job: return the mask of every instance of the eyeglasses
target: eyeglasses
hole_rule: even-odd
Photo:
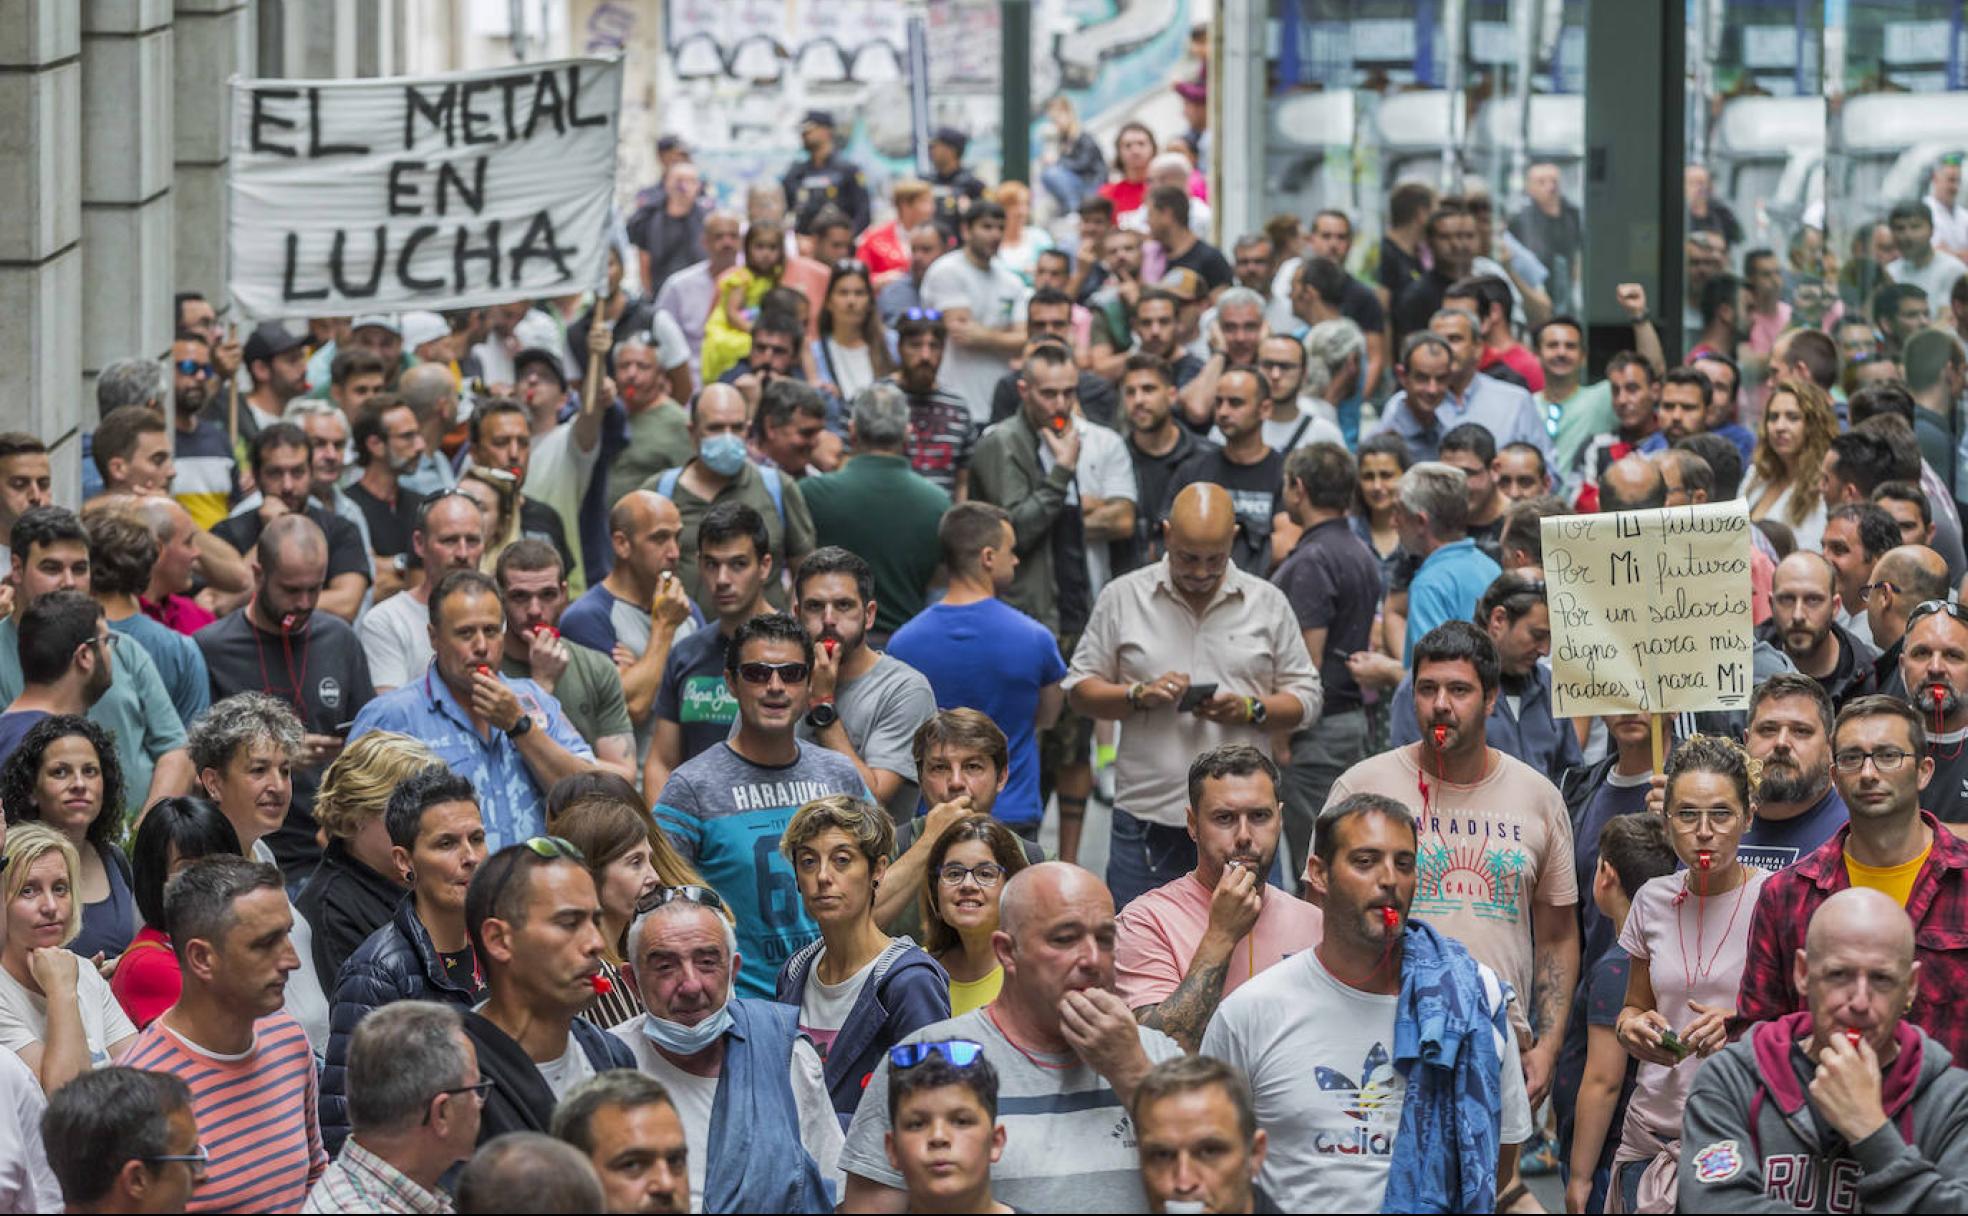
[[[1909,633],[1916,623],[1928,616],[1944,612],[1958,623],[1968,625],[1968,608],[1951,600],[1927,600],[1915,607],[1908,616],[1905,628]]]
[[[639,899],[636,905],[636,913],[640,915],[675,902],[688,902],[724,914],[728,914],[727,905],[713,889],[697,885],[660,887]]]
[[[953,1066],[961,1069],[970,1067],[983,1057],[983,1045],[971,1040],[954,1039],[900,1044],[890,1048],[889,1057],[892,1068],[903,1069],[915,1067],[933,1056],[939,1056]]]
[[[838,274],[845,274],[852,273],[864,275],[869,274],[869,268],[865,262],[858,258],[849,257],[836,260],[832,265],[833,271]]]
[[[200,378],[206,378],[215,375],[215,370],[211,364],[190,359],[182,359],[176,361],[174,365],[178,374]]]
[[[809,665],[803,662],[771,663],[753,661],[739,664],[737,670],[742,680],[749,684],[761,686],[768,685],[776,674],[787,686],[804,685],[809,677]]]
[[[1912,757],[1912,753],[1901,749],[1888,747],[1869,752],[1846,750],[1835,753],[1833,763],[1840,772],[1855,774],[1862,771],[1869,759],[1881,774],[1896,771]]]
[[[1898,595],[1903,588],[1893,582],[1881,580],[1883,581],[1865,583],[1860,590],[1860,600],[1869,600],[1874,592],[1882,589]]]
[[[202,1144],[194,1144],[192,1152],[187,1154],[164,1154],[144,1156],[140,1160],[152,1164],[179,1162],[195,1165],[201,1171],[209,1165],[209,1153]]]
[[[961,887],[967,879],[973,881],[981,888],[994,888],[1005,878],[1006,869],[994,863],[986,862],[969,867],[954,863],[944,865],[938,872],[939,881],[945,886],[954,888]]]
[[[935,309],[918,307],[905,310],[901,315],[901,320],[914,321],[940,322],[944,319],[942,312]]]
[[[474,1084],[440,1089],[435,1096],[464,1094],[469,1093],[473,1095],[481,1108],[488,1099],[489,1092],[495,1087],[496,1083],[492,1078],[486,1078]],[[426,1126],[431,1122],[432,1111],[427,1107],[423,1121]]]
[[[1717,831],[1726,832],[1734,826],[1741,813],[1733,809],[1722,808],[1708,810],[1686,809],[1673,812],[1673,817],[1678,826],[1687,830],[1697,830],[1705,820]]]

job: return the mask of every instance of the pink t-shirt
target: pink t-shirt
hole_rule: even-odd
[[[1491,967],[1516,990],[1515,1010],[1527,1018],[1533,1006],[1533,904],[1568,908],[1578,903],[1570,816],[1560,793],[1546,777],[1510,755],[1491,750],[1493,766],[1484,779],[1472,785],[1456,785],[1428,777],[1429,801],[1424,814],[1419,788],[1418,745],[1409,745],[1374,755],[1343,773],[1330,790],[1327,806],[1363,791],[1390,797],[1416,813],[1419,839],[1417,885],[1410,914],[1463,944],[1475,959]]]
[[[1750,924],[1767,871],[1748,867],[1749,879],[1735,890],[1703,899],[1691,894],[1677,902],[1690,875],[1686,872],[1649,879],[1636,894],[1618,943],[1635,962],[1647,962],[1657,1010],[1677,1032],[1697,1019],[1688,1001],[1734,1010],[1747,953]],[[1641,1061],[1625,1128],[1645,1127],[1657,1138],[1677,1139],[1688,1094],[1703,1060],[1691,1054],[1672,1069]],[[1623,1130],[1623,1138],[1639,1140]]]
[[[1131,1010],[1159,1004],[1181,984],[1207,928],[1213,888],[1204,885],[1193,872],[1140,896],[1128,904],[1117,916],[1115,951],[1117,991]],[[1225,997],[1251,977],[1253,959],[1259,973],[1290,955],[1314,947],[1322,937],[1322,911],[1280,889],[1266,885],[1261,912],[1252,932],[1232,953],[1224,984]]]

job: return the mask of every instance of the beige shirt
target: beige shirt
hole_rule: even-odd
[[[1283,593],[1268,582],[1231,566],[1200,617],[1170,581],[1166,559],[1115,579],[1100,594],[1074,653],[1064,685],[1068,691],[1090,677],[1126,685],[1150,681],[1169,671],[1188,673],[1192,684],[1217,683],[1220,691],[1252,697],[1286,692],[1301,701],[1304,726],[1318,719],[1323,694],[1295,615]],[[1169,706],[1133,714],[1124,720],[1116,764],[1116,805],[1143,820],[1175,828],[1185,825],[1188,766],[1199,752],[1228,743],[1248,743],[1270,753],[1270,732],[1258,726],[1218,724]]]

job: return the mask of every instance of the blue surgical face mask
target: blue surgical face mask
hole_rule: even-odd
[[[699,448],[699,457],[711,471],[722,477],[729,477],[738,473],[745,463],[748,455],[745,440],[736,434],[722,433],[705,438]]]
[[[659,1017],[652,1012],[645,1012],[641,1032],[656,1046],[672,1054],[680,1056],[693,1056],[708,1048],[725,1034],[733,1025],[728,998],[726,1004],[697,1024],[688,1026]]]

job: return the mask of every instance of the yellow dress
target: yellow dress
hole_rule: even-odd
[[[951,1016],[958,1016],[988,1005],[995,1001],[1001,990],[1004,976],[1002,966],[996,968],[979,980],[965,982],[952,979],[950,983]]]
[[[765,295],[780,284],[783,266],[764,276],[757,274],[741,262],[718,279],[714,292],[712,307],[705,327],[702,348],[702,382],[709,385],[750,354],[751,334],[730,324],[722,302],[733,283],[743,286],[744,307],[755,315]]]

